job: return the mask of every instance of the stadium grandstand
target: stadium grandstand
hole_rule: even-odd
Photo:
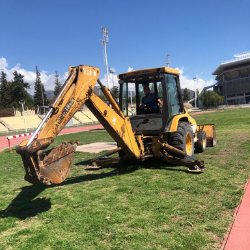
[[[231,60],[222,62],[216,70],[211,74],[216,75],[216,83],[214,89],[217,93],[225,97],[225,105],[233,105],[246,104],[250,103],[250,51],[234,55],[235,58]]]
[[[44,116],[45,115],[35,114],[29,110],[24,111],[24,118],[22,112],[17,111],[13,112],[13,116],[0,116],[0,133],[6,133],[16,131],[20,131],[25,130],[25,128],[30,131],[35,130],[41,122]],[[95,123],[99,122],[98,121],[94,115],[85,107],[84,107],[77,111],[76,113],[66,126],[81,126],[85,124]]]

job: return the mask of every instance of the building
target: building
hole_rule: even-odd
[[[250,51],[243,53],[234,55],[235,59],[223,62],[221,64],[212,74],[216,76],[215,80],[217,81],[216,86],[215,84],[214,89],[219,94],[225,97],[225,104],[229,105],[246,104],[250,103]]]

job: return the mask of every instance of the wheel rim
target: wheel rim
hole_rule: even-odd
[[[192,151],[192,139],[190,134],[188,133],[186,136],[186,153],[187,155],[191,155]]]
[[[206,139],[204,135],[203,140],[203,150],[206,146]]]

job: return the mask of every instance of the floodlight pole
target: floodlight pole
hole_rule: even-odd
[[[41,83],[40,82],[41,89],[41,93],[43,105],[43,113],[45,113],[44,102],[43,87],[42,89],[43,84]]]
[[[101,27],[102,31],[102,35],[101,42],[103,45],[104,61],[104,63],[106,71],[106,76],[108,88],[110,88],[109,83],[109,76],[108,67],[107,54],[106,45],[108,42],[108,29],[104,27]]]
[[[132,112],[133,107],[132,96],[132,88],[130,92],[131,100],[131,111],[133,115],[133,110]]]
[[[27,133],[26,121],[24,111],[24,107],[25,101],[19,101],[19,105],[20,103],[22,107],[23,116],[24,120],[25,130]]]
[[[108,67],[107,54],[106,47],[106,43],[103,44],[104,48],[104,53],[105,59],[106,73],[107,82],[108,88],[110,88],[109,81],[109,76]]]
[[[109,70],[112,78],[112,81],[111,81],[114,88],[115,83],[114,82],[114,73],[116,72],[115,68],[112,67],[111,66]]]
[[[169,67],[170,63],[170,54],[167,54],[166,57],[167,57],[166,60],[166,66]]]
[[[197,89],[195,85],[195,109],[197,106]],[[197,78],[198,77],[194,77],[193,79],[196,83]]]

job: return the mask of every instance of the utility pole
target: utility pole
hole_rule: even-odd
[[[116,73],[116,72],[115,68],[111,67],[110,68],[109,70],[112,78],[112,81],[111,81],[114,88],[114,73]]]
[[[197,106],[197,102],[196,104],[197,100],[197,89],[195,85],[195,109]],[[192,79],[196,82],[197,81],[197,77],[195,77]]]
[[[22,108],[23,116],[24,120],[25,130],[27,133],[26,121],[25,117],[24,108],[25,101],[21,101],[20,99],[19,104],[21,104]]]
[[[104,27],[101,27],[102,31],[101,43],[103,44],[103,50],[104,60],[104,64],[106,71],[106,76],[108,88],[110,88],[109,83],[109,77],[108,66],[107,55],[106,44],[109,42],[108,37],[108,29]]]
[[[41,94],[42,96],[43,108],[45,114],[44,100],[43,92],[42,83],[41,84]]]
[[[167,54],[166,57],[167,57],[166,60],[166,66],[169,67],[170,63],[170,54]]]

